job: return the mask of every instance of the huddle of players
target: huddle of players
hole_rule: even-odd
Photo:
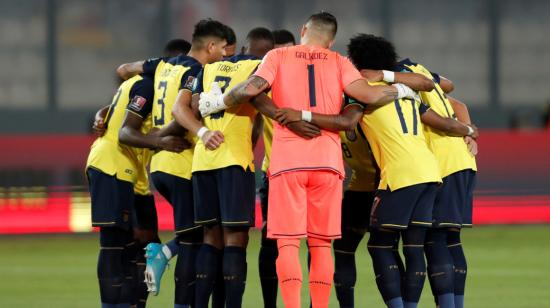
[[[214,307],[240,307],[246,279],[246,250],[249,228],[254,222],[254,171],[252,149],[257,137],[260,119],[253,104],[242,104],[206,117],[201,121],[197,109],[200,92],[226,91],[249,77],[260,63],[261,59],[274,45],[273,36],[267,29],[257,28],[249,33],[243,54],[222,60],[234,35],[227,26],[213,20],[203,20],[196,25],[190,50],[180,49],[181,55],[123,64],[117,71],[126,81],[121,85],[110,106],[99,113],[97,126],[106,133],[94,143],[88,160],[87,174],[90,181],[93,225],[100,227],[100,252],[98,262],[98,276],[103,307],[144,306],[148,294],[144,284],[142,250],[146,245],[148,290],[158,294],[163,269],[170,258],[177,254],[175,307],[207,307],[212,292]],[[443,307],[460,307],[465,282],[466,268],[459,237],[460,227],[471,224],[471,199],[475,162],[462,138],[447,136],[442,131],[461,136],[471,134],[471,130],[433,116],[434,112],[446,118],[457,116],[464,122],[470,121],[458,102],[451,104],[441,87],[448,89],[449,82],[419,65],[408,61],[397,62],[393,46],[381,38],[361,34],[351,40],[347,50],[353,63],[367,79],[380,82],[383,74],[388,82],[401,82],[420,92],[424,104],[417,100],[402,99],[383,106],[365,107],[352,98],[347,98],[343,124],[314,113],[310,122],[297,121],[286,124],[299,135],[310,138],[319,133],[320,128],[345,130],[341,133],[344,158],[353,170],[352,180],[343,198],[342,239],[334,241],[335,263],[335,285],[341,307],[353,307],[353,290],[355,283],[355,251],[365,232],[370,229],[369,251],[372,257],[379,289],[389,307],[412,307],[418,302],[425,277],[424,248],[428,263],[428,272],[436,300]],[[159,244],[153,199],[148,189],[146,166],[151,156],[150,171],[155,188],[173,205],[176,239],[164,245]],[[264,225],[259,260],[260,274],[265,307],[276,307],[277,277],[275,269],[277,247],[275,242],[266,238]],[[266,171],[269,164],[271,120],[264,117],[264,140],[266,144],[266,156],[262,170]],[[404,241],[405,268],[396,252],[400,234]],[[266,179],[261,190],[262,212],[267,214]],[[420,74],[388,72],[397,69]],[[211,130],[200,132],[203,124]],[[424,121],[440,129],[430,129]],[[198,138],[188,132],[197,132]]]

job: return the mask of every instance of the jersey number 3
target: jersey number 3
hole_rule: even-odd
[[[163,90],[162,95],[162,97],[157,100],[157,104],[159,105],[160,109],[160,115],[158,118],[156,114],[154,117],[154,124],[155,126],[159,126],[164,125],[165,119],[164,115],[165,107],[165,101],[167,86],[167,81],[161,81],[158,88],[159,90]]]
[[[231,77],[225,76],[216,76],[214,80],[214,82],[223,83],[221,87],[220,88],[223,94],[224,93],[225,93],[226,88],[227,88],[231,81]],[[212,119],[218,119],[223,118],[224,114],[224,113],[223,109],[222,111],[215,113],[211,114],[210,117]]]

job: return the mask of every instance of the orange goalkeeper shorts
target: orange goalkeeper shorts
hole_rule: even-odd
[[[268,238],[293,238],[314,237],[324,239],[336,239],[341,237],[341,208],[343,189],[343,182],[339,174],[328,170],[318,170],[314,171],[290,171],[269,178],[269,190],[267,232]]]

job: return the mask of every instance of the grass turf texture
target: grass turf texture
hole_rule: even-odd
[[[0,258],[0,307],[99,307],[99,294],[96,277],[96,266],[98,243],[97,234],[86,234],[82,235],[44,235],[0,236],[1,253]],[[548,242],[550,226],[513,226],[481,227],[465,230],[463,240],[469,262],[469,272],[466,290],[466,307],[550,307],[550,246]],[[358,282],[356,288],[356,306],[361,307],[384,307],[375,285],[370,259],[366,250],[366,239],[360,245],[357,257],[358,271]],[[243,307],[263,307],[257,268],[257,260],[259,245],[259,231],[252,231],[248,253],[248,278]],[[172,265],[164,276],[160,296],[150,296],[147,307],[173,307],[173,270],[176,260],[171,260]],[[427,281],[419,307],[434,307]],[[303,307],[308,307],[307,285],[303,285]],[[330,307],[338,307],[336,297],[333,291]],[[302,243],[302,264],[306,263],[304,243]],[[164,232],[163,239],[169,239],[171,235]],[[279,308],[283,306],[279,295]]]

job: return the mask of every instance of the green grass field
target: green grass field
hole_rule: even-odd
[[[44,235],[0,236],[1,251],[0,258],[0,307],[71,307],[99,307],[99,297],[95,271],[98,245],[97,235],[93,234],[84,235]],[[466,306],[470,308],[511,307],[550,307],[550,248],[548,237],[550,233],[550,226],[499,226],[497,227],[478,227],[464,232],[463,240],[469,262],[469,270],[466,299]],[[358,283],[356,289],[356,307],[384,307],[375,285],[365,239],[361,244],[358,254]],[[252,231],[248,254],[248,277],[243,307],[263,307],[257,269],[257,260],[259,241],[259,232]],[[160,296],[150,298],[148,307],[172,307],[173,289],[173,266],[165,274]],[[419,307],[433,307],[430,291],[426,287]],[[303,289],[303,302],[305,307],[308,300],[306,287]],[[334,293],[331,300],[331,307],[338,307]],[[167,233],[161,236],[167,240],[171,235]],[[302,248],[303,260],[305,262],[305,252]],[[279,307],[284,307],[279,298]]]

